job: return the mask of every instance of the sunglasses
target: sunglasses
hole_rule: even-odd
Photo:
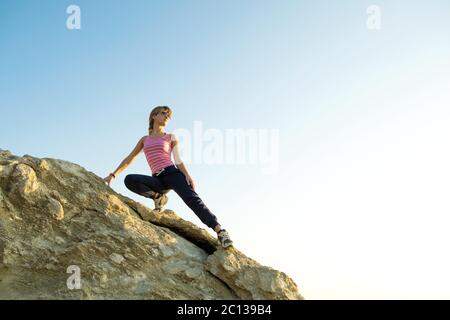
[[[168,111],[161,111],[160,113],[164,115],[165,115],[169,116],[170,119],[170,114]]]

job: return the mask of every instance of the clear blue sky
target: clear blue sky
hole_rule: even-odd
[[[174,113],[167,132],[180,129],[193,130],[195,121],[201,121],[205,129],[274,129],[279,131],[278,174],[262,174],[259,165],[190,163],[187,167],[196,182],[198,193],[231,234],[238,248],[262,263],[284,271],[293,277],[307,299],[412,299],[450,298],[449,258],[444,253],[448,251],[450,156],[448,149],[450,88],[450,26],[448,1],[291,1],[105,1],[30,1],[2,0],[0,4],[0,102],[1,110],[0,147],[19,155],[64,159],[78,164],[102,177],[113,171],[147,131],[149,111],[156,105],[170,105]],[[128,191],[122,183],[127,173],[151,174],[143,154],[111,185],[116,191],[150,206],[149,201]],[[71,3],[81,7],[81,30],[68,30],[66,9]],[[169,206],[185,219],[202,224],[172,191]],[[368,5],[378,5],[381,10],[381,30],[369,30],[366,25]]]

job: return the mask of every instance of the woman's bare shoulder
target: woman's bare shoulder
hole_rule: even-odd
[[[169,133],[171,141],[172,140],[173,141],[177,141],[178,139],[177,135],[173,133]]]
[[[139,141],[139,143],[142,143],[143,144],[147,138],[149,136],[147,135],[143,136],[142,136]]]

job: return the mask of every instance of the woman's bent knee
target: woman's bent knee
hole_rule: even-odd
[[[136,182],[135,175],[131,174],[129,174],[124,178],[124,182],[127,187],[134,185]]]

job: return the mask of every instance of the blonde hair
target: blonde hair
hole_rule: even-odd
[[[164,110],[169,112],[169,117],[173,116],[172,115],[172,110],[167,106],[156,106],[151,112],[149,116],[149,125],[148,132],[150,136],[152,129],[153,131],[153,121],[154,123],[153,117],[159,113],[159,112]]]

